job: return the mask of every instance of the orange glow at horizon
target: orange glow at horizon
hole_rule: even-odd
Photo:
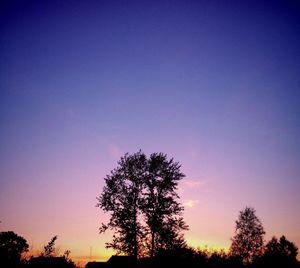
[[[228,252],[229,248],[229,245],[225,244],[218,243],[217,241],[205,240],[200,240],[192,238],[187,238],[186,241],[188,246],[190,246],[195,249],[206,250],[207,250],[210,252],[221,251]]]

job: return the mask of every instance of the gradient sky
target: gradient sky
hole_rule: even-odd
[[[141,149],[146,153],[163,152],[180,162],[186,177],[180,185],[179,191],[186,208],[184,217],[190,228],[185,237],[190,245],[224,249],[229,246],[239,211],[248,206],[254,207],[266,230],[268,239],[273,235],[284,235],[300,247],[300,164],[300,6],[299,1],[119,1],[5,1],[0,2],[0,231],[12,230],[26,238],[31,245],[31,250],[40,250],[54,235],[58,235],[57,245],[63,250],[71,249],[71,258],[106,259],[112,252],[104,249],[104,244],[111,239],[111,232],[100,236],[97,231],[101,221],[108,218],[95,205],[104,184],[103,178],[115,167],[120,156],[127,152],[133,153]]]

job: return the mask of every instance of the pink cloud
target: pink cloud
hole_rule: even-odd
[[[200,181],[202,180],[185,180],[183,183],[185,187],[190,188],[198,188],[203,187],[207,185],[207,181],[206,180]]]
[[[188,208],[192,208],[196,206],[199,202],[199,200],[195,200],[189,199],[191,200],[185,200],[187,201],[183,202],[183,205]]]
[[[123,155],[122,151],[119,146],[116,146],[118,145],[111,143],[113,144],[109,144],[108,148],[109,154],[113,159],[119,160],[122,155]]]

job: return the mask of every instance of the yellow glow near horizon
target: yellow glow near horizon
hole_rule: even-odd
[[[191,238],[187,238],[187,244],[192,247],[196,249],[202,249],[200,250],[206,249],[210,251],[219,251],[223,250],[223,251],[227,252],[229,248],[229,246],[224,244],[224,245],[217,242],[218,241],[200,240]]]

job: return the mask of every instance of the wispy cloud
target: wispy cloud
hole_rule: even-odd
[[[187,201],[183,202],[183,205],[188,208],[192,208],[196,206],[199,202],[199,200],[185,200]]]
[[[109,154],[111,157],[117,160],[123,155],[122,150],[121,151],[120,147],[113,143],[112,143],[110,144],[109,144],[108,148]]]
[[[183,183],[185,187],[190,188],[198,188],[203,187],[207,185],[207,181],[205,180],[185,180]]]

